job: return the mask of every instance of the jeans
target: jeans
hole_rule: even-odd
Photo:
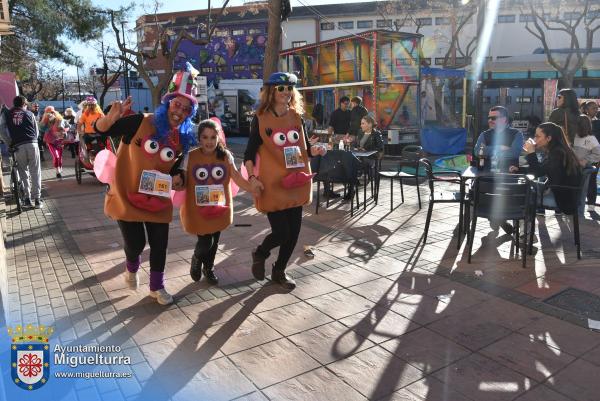
[[[24,189],[25,197],[33,200],[40,199],[41,195],[41,168],[39,147],[37,143],[25,143],[17,146],[15,153],[15,157],[18,167],[19,176]]]

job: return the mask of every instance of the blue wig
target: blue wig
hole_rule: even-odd
[[[154,113],[154,125],[157,132],[153,139],[157,140],[160,143],[166,143],[171,129],[167,116],[169,104],[173,97],[164,100],[156,109]],[[192,130],[193,130],[192,116],[196,115],[198,106],[194,103],[192,103],[192,110],[190,114],[179,126],[179,141],[182,146],[184,155],[190,150],[190,148],[197,145],[197,140]]]

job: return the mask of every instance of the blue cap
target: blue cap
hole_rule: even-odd
[[[283,72],[276,72],[271,74],[266,84],[269,85],[296,85],[298,79],[296,75],[294,74]]]

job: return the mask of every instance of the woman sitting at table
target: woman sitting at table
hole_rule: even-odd
[[[526,141],[523,148],[527,154],[526,159],[529,165],[529,172],[537,177],[547,176],[548,180],[543,196],[543,206],[550,208],[554,208],[557,212],[561,211],[567,214],[577,213],[578,202],[576,188],[560,188],[551,186],[578,186],[581,182],[582,172],[578,161],[573,151],[566,141],[562,128],[555,123],[547,122],[538,126],[535,135],[535,141],[530,140]],[[542,151],[545,155],[544,159],[540,164],[536,154],[536,149]]]
[[[348,144],[353,144],[351,145],[361,151],[377,151],[382,155],[383,153],[384,145],[381,131],[376,128],[376,123],[372,116],[366,115],[361,120],[360,127],[361,125],[361,131],[356,138],[347,134],[343,140]]]

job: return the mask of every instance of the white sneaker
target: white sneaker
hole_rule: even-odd
[[[155,291],[150,290],[150,296],[154,298],[156,298],[157,302],[162,305],[167,305],[172,303],[173,301],[173,297],[163,288],[160,289]]]
[[[133,273],[128,271],[129,270],[125,270],[124,275],[125,280],[129,288],[133,290],[137,290],[139,283],[139,279],[137,273],[138,272]]]

